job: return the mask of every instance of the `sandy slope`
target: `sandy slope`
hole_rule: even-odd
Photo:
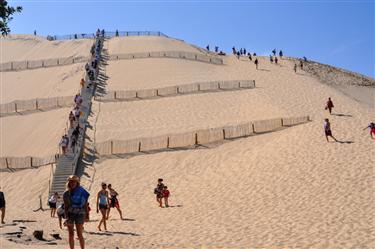
[[[109,53],[112,54],[138,53],[142,52],[165,51],[176,51],[195,52],[199,52],[198,49],[182,41],[174,39],[164,37],[152,36],[131,36],[129,37],[116,37],[109,40],[107,44]]]
[[[158,63],[153,64],[151,60],[133,60],[135,67],[128,71],[122,67],[107,69],[109,88],[113,79],[123,77],[127,80],[117,84],[115,89],[138,89],[137,85],[128,82],[138,82],[142,87],[149,88],[169,84],[189,83],[200,79],[211,80],[219,74],[227,79],[256,79],[257,89],[231,92],[190,95],[135,102],[107,103],[95,104],[90,122],[94,129],[89,131],[88,136],[94,141],[148,135],[158,135],[171,131],[183,131],[196,128],[278,116],[311,115],[313,122],[277,132],[241,139],[200,149],[140,155],[129,159],[110,159],[97,161],[86,169],[83,182],[92,194],[91,203],[102,182],[110,182],[120,194],[120,202],[127,220],[121,222],[115,210],[108,224],[109,233],[97,233],[98,215],[91,213],[92,221],[85,225],[87,248],[197,248],[375,248],[375,238],[373,214],[375,209],[374,200],[374,142],[362,128],[375,118],[373,107],[361,104],[304,73],[294,74],[291,62],[281,61],[282,66],[270,65],[267,59],[261,58],[261,70],[256,71],[253,64],[228,57],[223,67],[207,66],[205,70],[194,69],[206,64],[194,62],[181,63],[169,72],[167,63],[160,62],[161,72],[157,73]],[[43,229],[47,235],[57,228],[57,219],[51,221],[48,213],[34,213],[30,210],[38,206],[38,196],[42,194],[45,201],[48,190],[49,166],[36,169],[10,173],[1,173],[1,188],[5,192],[9,208],[7,219],[33,219],[39,222],[18,224],[1,228],[1,233],[17,230],[22,225],[27,226],[22,240],[31,234],[34,229]],[[158,177],[163,177],[171,192],[170,202],[175,207],[159,209],[154,199],[153,190]],[[330,118],[334,134],[342,143],[326,143],[323,132],[323,120],[326,116]],[[329,116],[323,108],[327,97],[332,97],[335,104],[334,115]],[[62,231],[62,239],[56,248],[66,248],[67,231]],[[9,248],[21,248],[16,243],[10,244],[0,235],[0,243]],[[22,117],[7,117],[22,119],[11,123],[23,122],[28,117],[35,119],[41,113]],[[48,248],[33,239],[29,248]],[[211,73],[203,73],[214,68]],[[141,67],[143,61],[147,66]]]
[[[5,38],[2,37],[0,40],[0,44],[1,54],[0,62],[18,61],[31,60],[36,60],[54,58],[89,56],[90,48],[94,40],[88,39],[82,39],[62,41],[49,41],[42,37],[29,35],[12,35]]]
[[[68,108],[64,108],[45,112],[40,112],[32,114],[4,117],[0,118],[0,134],[1,138],[0,145],[0,157],[11,156],[16,156],[20,157],[27,156],[31,156],[40,157],[53,155],[58,153],[58,144],[66,126],[70,109]]]
[[[44,98],[62,96],[72,96],[76,94],[80,88],[79,82],[84,75],[84,64],[73,64],[73,65],[45,68],[15,72],[2,72],[1,75],[2,79],[0,85],[1,92],[0,95],[0,103],[7,103],[16,100],[24,100],[38,98]]]

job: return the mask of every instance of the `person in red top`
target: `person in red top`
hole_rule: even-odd
[[[165,207],[169,207],[168,200],[168,199],[170,195],[170,193],[167,186],[164,186],[164,188],[162,192],[165,204]]]
[[[332,101],[330,97],[329,96],[325,109],[327,110],[328,108],[330,115],[332,110],[332,109],[334,106]]]

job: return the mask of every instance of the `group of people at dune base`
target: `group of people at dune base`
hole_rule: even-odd
[[[159,178],[158,181],[156,188],[154,189],[154,193],[156,196],[156,200],[161,208],[163,208],[163,204],[162,202],[164,198],[164,203],[166,208],[170,207],[169,206],[168,200],[170,195],[170,193],[167,186],[163,184],[163,179],[161,178]]]
[[[324,128],[325,136],[328,143],[329,141],[328,137],[330,137],[336,142],[338,142],[338,140],[332,135],[331,124],[328,118],[325,118],[324,121]],[[362,130],[370,129],[370,135],[372,139],[375,139],[375,124],[374,122],[370,122],[370,124]],[[334,107],[333,101],[332,101],[330,97],[329,97],[326,103],[325,110],[328,110],[330,114],[331,116],[332,114],[332,110]]]

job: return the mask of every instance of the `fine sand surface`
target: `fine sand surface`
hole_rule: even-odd
[[[116,37],[109,39],[106,45],[110,54],[116,54],[139,53],[143,52],[166,51],[175,51],[192,52],[199,53],[200,51],[195,47],[180,40],[163,37],[155,36],[130,36],[128,37]]]
[[[17,100],[25,100],[39,98],[43,98],[65,96],[74,96],[80,89],[80,81],[84,74],[84,64],[80,63],[81,64],[75,64],[64,66],[46,68],[42,68],[31,70],[27,70],[16,72],[1,72],[2,79],[0,83],[0,87],[1,91],[0,96],[0,103],[8,103]]]
[[[0,157],[8,157],[12,156],[19,157],[29,156],[40,157],[49,156],[58,153],[58,146],[61,136],[64,135],[64,130],[66,126],[70,109],[68,108],[64,108],[43,112],[39,112],[31,114],[4,117],[0,118],[0,146]]]
[[[321,248],[375,248],[374,212],[375,146],[367,131],[362,130],[371,121],[375,120],[375,108],[359,102],[303,72],[293,73],[293,63],[286,60],[280,60],[281,66],[271,65],[267,58],[260,58],[260,70],[244,58],[239,61],[234,56],[227,56],[224,66],[216,66],[192,61],[148,59],[126,61],[126,67],[111,68],[112,62],[107,66],[108,84],[107,89],[125,90],[184,84],[200,81],[242,79],[256,80],[257,89],[188,95],[131,102],[103,103],[94,102],[87,135],[92,143],[112,139],[126,139],[141,136],[156,136],[172,132],[179,132],[284,116],[310,115],[312,122],[270,133],[210,145],[196,149],[143,154],[129,158],[99,159],[86,167],[81,182],[91,193],[91,222],[85,224],[87,248]],[[49,212],[31,212],[39,206],[38,196],[42,194],[44,207],[47,197],[51,166],[9,173],[2,172],[0,185],[6,196],[7,210],[6,222],[12,224],[13,219],[34,220],[38,222],[20,223],[1,227],[0,243],[6,248],[24,248],[21,244],[9,241],[9,232],[20,231],[20,226],[26,226],[20,238],[10,238],[30,245],[26,248],[51,248],[44,242],[26,241],[35,229],[43,229],[46,239],[51,239],[50,234],[58,230],[63,240],[52,240],[58,245],[53,248],[67,248],[67,230],[59,231],[57,220],[49,218]],[[41,126],[43,131],[37,138],[27,134],[13,138],[20,144],[29,136],[36,147],[57,148],[58,138],[54,138],[54,145],[45,145],[53,130],[60,133],[64,126],[55,127],[58,111],[2,118],[0,122],[10,120],[8,127],[2,125],[1,138],[20,132],[11,130],[21,122],[33,128],[22,128],[29,133]],[[121,221],[117,212],[112,209],[107,232],[98,232],[99,215],[95,211],[95,197],[102,182],[111,183],[119,194],[120,205],[127,220]],[[157,181],[161,176],[171,191],[170,208],[158,208],[153,191]],[[340,142],[327,142],[324,137],[323,119],[328,117],[331,121],[333,134]],[[335,104],[334,115],[329,115],[324,106],[329,96]],[[122,78],[126,80],[118,82],[115,88],[111,88],[111,80]],[[67,120],[68,110],[61,109],[62,120]],[[198,69],[206,66],[206,70],[214,70],[201,77],[205,70]],[[171,71],[166,68],[174,61],[176,66]],[[131,63],[139,65],[131,69]]]
[[[55,58],[76,57],[89,56],[91,47],[93,43],[93,39],[79,39],[75,40],[53,41],[49,41],[44,37],[28,35],[11,35],[7,37],[1,37],[0,42],[0,51],[1,49],[0,63],[14,61],[37,60]]]
[[[129,102],[109,103],[97,103],[93,109],[94,112],[98,112],[99,116],[96,126],[96,141],[99,142],[118,139],[123,140],[142,137],[150,137],[173,133],[181,133],[187,131],[195,131],[201,129],[213,128],[244,123],[254,120],[267,119],[284,116],[287,113],[275,106],[270,105],[262,98],[257,89],[249,89],[240,91],[222,92],[180,96],[150,100]]]

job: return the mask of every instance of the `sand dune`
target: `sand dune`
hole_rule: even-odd
[[[79,91],[80,87],[79,83],[84,74],[84,64],[75,64],[71,65],[49,68],[44,68],[15,72],[2,72],[2,80],[0,84],[1,90],[0,103],[8,103],[15,100],[25,100],[37,98],[42,98],[64,96],[70,96],[74,95]]]
[[[93,40],[89,39],[83,39],[60,41],[49,41],[42,37],[29,35],[10,35],[10,36],[1,38],[0,41],[2,49],[1,62],[19,61],[30,60],[37,60],[53,58],[73,57],[88,56],[90,51]]]
[[[127,37],[116,37],[109,40],[107,44],[107,47],[110,54],[114,54],[137,53],[142,52],[165,51],[176,51],[195,52],[199,52],[198,49],[182,41],[175,39],[168,38],[160,36],[131,36]]]
[[[374,203],[374,142],[363,129],[375,116],[374,107],[359,102],[304,72],[294,73],[292,61],[281,60],[279,65],[270,64],[267,58],[260,57],[260,71],[244,57],[239,60],[229,55],[222,66],[172,59],[146,59],[111,62],[107,67],[108,82],[107,90],[139,89],[184,84],[200,81],[242,79],[256,79],[257,89],[198,94],[131,102],[105,103],[94,102],[88,133],[87,145],[109,139],[127,139],[140,136],[154,136],[175,131],[182,132],[190,130],[273,117],[311,115],[313,122],[275,132],[212,145],[195,150],[172,151],[139,155],[128,159],[100,159],[85,167],[81,183],[91,191],[90,203],[95,209],[95,196],[102,182],[111,183],[120,194],[120,203],[127,220],[121,221],[116,211],[112,211],[107,233],[97,231],[99,215],[91,212],[92,222],[85,224],[87,248],[236,248],[375,248],[373,223]],[[58,230],[57,219],[51,220],[48,212],[32,213],[32,209],[38,207],[38,195],[47,198],[51,167],[42,167],[13,173],[1,173],[1,189],[5,192],[9,208],[6,219],[34,219],[35,223],[18,224],[1,228],[4,233],[16,230],[22,225],[27,226],[21,241],[29,237],[34,229],[43,229],[49,240],[51,232],[58,231],[64,239],[56,242],[56,248],[67,248],[67,232]],[[2,147],[10,146],[8,154],[13,150],[25,155],[29,153],[43,153],[57,145],[58,139],[48,141],[63,128],[63,120],[67,119],[68,109],[31,115],[1,118]],[[153,192],[158,177],[163,177],[171,192],[171,208],[158,208]],[[121,45],[127,38],[109,40],[109,52],[114,53],[139,52],[136,45]],[[326,142],[323,131],[323,120],[330,117],[334,134],[340,143]],[[161,48],[160,41],[150,42],[149,37],[137,37],[137,41],[146,52]],[[329,115],[324,106],[328,96],[335,102],[334,115]],[[9,248],[24,248],[4,237],[0,235],[0,243]],[[32,239],[28,248],[46,248],[45,243]],[[35,144],[35,151],[30,151],[30,144]],[[166,47],[172,46],[168,40]]]
[[[66,126],[70,109],[68,108],[61,109],[27,115],[12,116],[0,118],[0,137],[1,135],[0,157],[13,156],[21,157],[28,156],[43,157],[53,155],[58,153],[58,144]]]

